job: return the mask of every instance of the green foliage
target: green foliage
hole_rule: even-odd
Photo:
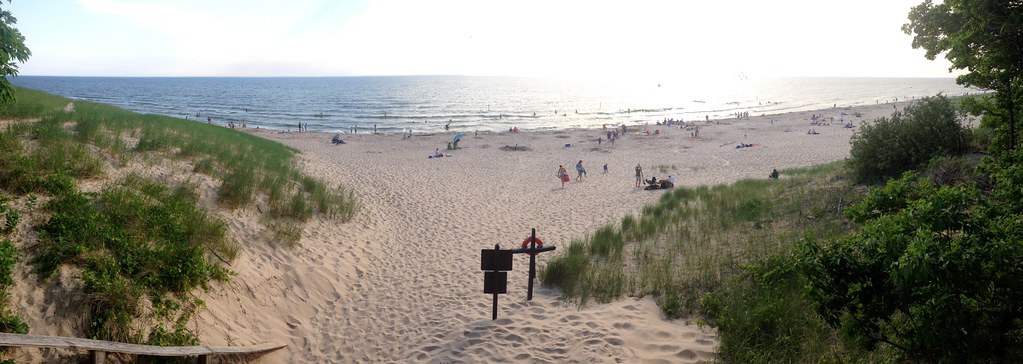
[[[159,323],[149,332],[146,344],[150,345],[165,346],[186,346],[199,345],[201,341],[187,327],[188,320],[194,315],[196,308],[202,302],[189,302],[183,308],[181,303],[177,300],[169,299],[154,299],[154,315],[160,319],[172,321],[172,329],[168,331],[163,322]]]
[[[8,239],[0,240],[0,332],[9,333],[28,333],[28,326],[22,321],[20,317],[10,312],[7,306],[9,291],[10,287],[14,285],[13,275],[15,266],[17,262],[17,250],[12,241]]]
[[[973,186],[935,186],[911,173],[883,188],[872,191],[849,215],[864,224],[862,229],[831,244],[809,243],[804,246],[801,256],[817,310],[828,324],[839,328],[863,348],[871,349],[881,342],[899,350],[904,359],[934,361],[1017,361],[1023,358],[1023,342],[1015,333],[1023,329],[1023,314],[1016,307],[1023,295],[1023,282],[1017,278],[1023,273],[1023,222],[1013,215],[1003,215]]]
[[[840,163],[787,171],[784,180],[747,180],[728,186],[680,188],[664,194],[656,204],[645,207],[639,217],[625,216],[618,226],[606,226],[581,241],[575,241],[540,269],[542,283],[559,286],[567,298],[584,305],[589,300],[608,301],[626,294],[637,296],[653,295],[666,316],[675,318],[701,315],[706,323],[719,327],[722,343],[718,354],[726,361],[751,362],[845,361],[855,358],[866,361],[886,360],[885,351],[867,352],[847,347],[837,339],[838,333],[823,321],[811,307],[803,289],[806,282],[793,255],[799,238],[822,239],[838,236],[853,229],[842,213],[846,205],[860,198],[857,189],[843,182],[845,171]]]
[[[31,55],[31,52],[25,44],[25,38],[18,29],[14,27],[17,21],[10,11],[4,10],[0,10],[0,103],[15,101],[14,88],[7,79],[7,76],[15,76],[18,72],[18,67],[15,61],[22,62],[26,62]]]
[[[1004,215],[1020,214],[1023,209],[1023,152],[1015,150],[1010,152],[997,155],[993,158],[985,160],[980,169],[991,177],[997,187],[992,192],[992,198],[1000,203],[992,207]]]
[[[0,115],[7,119],[17,120],[21,120],[40,117],[51,113],[62,112],[64,107],[68,104],[69,100],[63,97],[58,96],[34,90],[21,88],[16,88],[16,92],[20,97],[11,103],[0,103]]]
[[[27,130],[38,145],[31,154],[26,154],[16,130],[0,131],[0,188],[14,193],[45,192],[55,195],[74,190],[76,185],[75,178],[91,177],[101,174],[100,162],[86,147],[72,140],[70,135],[59,124],[59,118],[45,118]]]
[[[0,292],[6,292],[9,287],[14,285],[13,276],[15,265],[17,261],[17,250],[12,241],[8,239],[0,240]]]
[[[165,186],[148,182],[132,174],[118,183],[107,187],[97,194],[69,193],[61,195],[47,203],[45,208],[53,214],[39,229],[39,252],[31,261],[40,277],[48,277],[64,263],[80,266],[90,314],[90,331],[93,338],[138,341],[142,335],[131,330],[133,319],[139,315],[142,301],[145,297],[160,298],[167,294],[182,295],[197,287],[205,287],[208,281],[228,279],[228,273],[211,255],[232,257],[237,250],[227,238],[224,224],[196,206],[195,195],[184,188],[169,190]]]
[[[20,219],[20,212],[12,206],[5,204],[8,200],[0,196],[0,236],[6,235],[12,233],[17,226]]]
[[[953,65],[949,68],[967,71],[957,77],[957,83],[997,91],[994,97],[997,102],[988,105],[984,111],[997,121],[1004,143],[998,148],[1006,150],[1015,149],[1017,137],[1016,122],[1020,116],[1020,103],[1023,99],[1022,86],[1023,64],[1018,61],[1023,58],[1023,5],[1016,1],[994,0],[944,0],[939,5],[927,0],[917,6],[913,7],[908,16],[910,22],[901,27],[905,33],[914,36],[913,47],[926,49],[925,57],[932,60],[941,53]]]
[[[747,363],[801,362],[811,358],[815,361],[842,361],[842,357],[835,352],[828,352],[829,342],[834,342],[835,333],[817,317],[808,300],[802,293],[805,281],[795,261],[787,254],[767,258],[758,265],[748,267],[742,274],[723,284],[721,288],[704,296],[699,303],[704,310],[708,323],[718,328],[722,342],[716,351],[723,362]]]
[[[580,242],[572,242],[569,246],[566,253],[553,258],[544,266],[540,267],[539,277],[544,284],[554,285],[560,287],[566,296],[581,296],[577,292],[577,288],[580,280],[585,272],[589,263],[589,259],[586,252],[587,248],[585,244]]]
[[[978,172],[976,166],[977,163],[969,157],[941,157],[933,159],[928,165],[925,170],[921,172],[921,176],[928,179],[931,183],[937,186],[948,185],[972,185],[978,187],[983,191],[987,191],[993,189],[993,182],[990,177]]]
[[[624,240],[621,232],[617,231],[609,226],[605,226],[605,227],[598,229],[596,233],[591,237],[589,247],[589,254],[599,256],[620,255],[624,244]]]
[[[894,112],[890,118],[880,118],[871,123],[865,123],[852,138],[849,164],[854,179],[859,182],[877,182],[896,177],[907,171],[921,167],[935,157],[960,155],[964,153],[968,144],[968,133],[958,120],[955,109],[951,102],[943,96],[939,95],[935,97],[927,97],[909,106],[902,112]]]
[[[9,333],[27,334],[29,331],[27,324],[17,315],[7,312],[2,312],[0,315],[0,332]]]

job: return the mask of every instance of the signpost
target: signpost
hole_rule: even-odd
[[[485,270],[484,283],[484,293],[488,293],[493,294],[493,307],[492,320],[497,320],[498,295],[507,293],[507,271],[512,270],[512,250],[501,250],[499,245],[495,243],[495,249],[491,250],[485,249],[481,251],[481,270]]]
[[[493,294],[493,304],[492,319],[497,320],[498,295],[507,293],[507,272],[512,270],[512,254],[525,253],[530,255],[528,287],[527,292],[527,301],[532,299],[533,285],[536,274],[536,254],[543,252],[555,250],[554,246],[543,247],[543,241],[536,237],[536,229],[533,228],[530,236],[523,241],[521,249],[501,250],[499,244],[495,244],[495,249],[481,249],[481,268],[484,272],[484,294]]]

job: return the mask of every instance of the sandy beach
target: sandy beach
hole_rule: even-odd
[[[858,125],[892,113],[893,103],[696,123],[700,129],[698,138],[688,130],[660,125],[631,126],[614,144],[596,141],[606,133],[602,129],[487,133],[459,130],[431,135],[360,134],[344,135],[345,145],[334,145],[327,133],[288,133],[248,129],[252,133],[298,149],[302,168],[311,175],[353,189],[363,205],[352,222],[313,220],[306,224],[298,248],[286,248],[270,242],[256,207],[221,213],[233,235],[243,244],[243,252],[229,268],[237,273],[228,284],[215,284],[209,292],[197,293],[207,304],[193,325],[205,345],[247,345],[273,341],[289,346],[258,359],[262,363],[385,362],[697,362],[714,360],[718,340],[715,330],[679,320],[664,320],[652,298],[626,297],[608,304],[591,304],[582,308],[561,298],[558,289],[538,285],[532,301],[526,301],[528,257],[517,254],[508,283],[508,293],[500,298],[498,320],[491,320],[492,295],[484,294],[479,251],[499,244],[504,248],[517,248],[533,227],[546,244],[560,248],[657,200],[662,193],[634,187],[634,166],[641,164],[646,178],[677,176],[681,186],[715,185],[750,178],[766,178],[772,170],[819,164],[847,158],[855,128],[844,128],[840,119]],[[32,327],[34,335],[66,335],[68,328]],[[466,131],[458,150],[444,151],[446,145],[457,131]],[[573,178],[563,187],[555,174],[563,164]],[[582,159],[588,176],[577,182],[574,165]],[[60,302],[32,302],[51,315]],[[29,324],[40,325],[48,320],[29,311]],[[835,120],[812,126],[811,113]],[[558,251],[539,255],[541,265]],[[428,159],[438,148],[448,156]],[[754,145],[736,149],[738,143]]]

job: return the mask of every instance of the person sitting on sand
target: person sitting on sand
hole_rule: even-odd
[[[438,147],[435,151],[434,155],[431,157],[435,158],[444,157],[444,154],[438,150],[440,149]]]
[[[770,179],[778,179],[779,177],[779,172],[775,169],[773,169],[773,170],[769,176]]]
[[[652,178],[648,181],[644,181],[649,185],[658,185],[658,179],[655,177],[650,177]]]
[[[677,182],[677,177],[673,175],[669,175],[668,179],[667,179],[672,185],[673,187]]]
[[[333,137],[331,142],[333,143],[331,144],[344,144],[346,143],[342,140],[341,135],[340,133],[336,133]]]

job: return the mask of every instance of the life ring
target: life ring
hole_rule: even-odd
[[[527,237],[522,243],[521,247],[524,249],[528,247],[532,238],[533,237]],[[536,247],[539,248],[543,246],[543,241],[538,237],[535,238],[536,243]],[[537,252],[533,252],[529,254],[535,255],[536,253]]]

